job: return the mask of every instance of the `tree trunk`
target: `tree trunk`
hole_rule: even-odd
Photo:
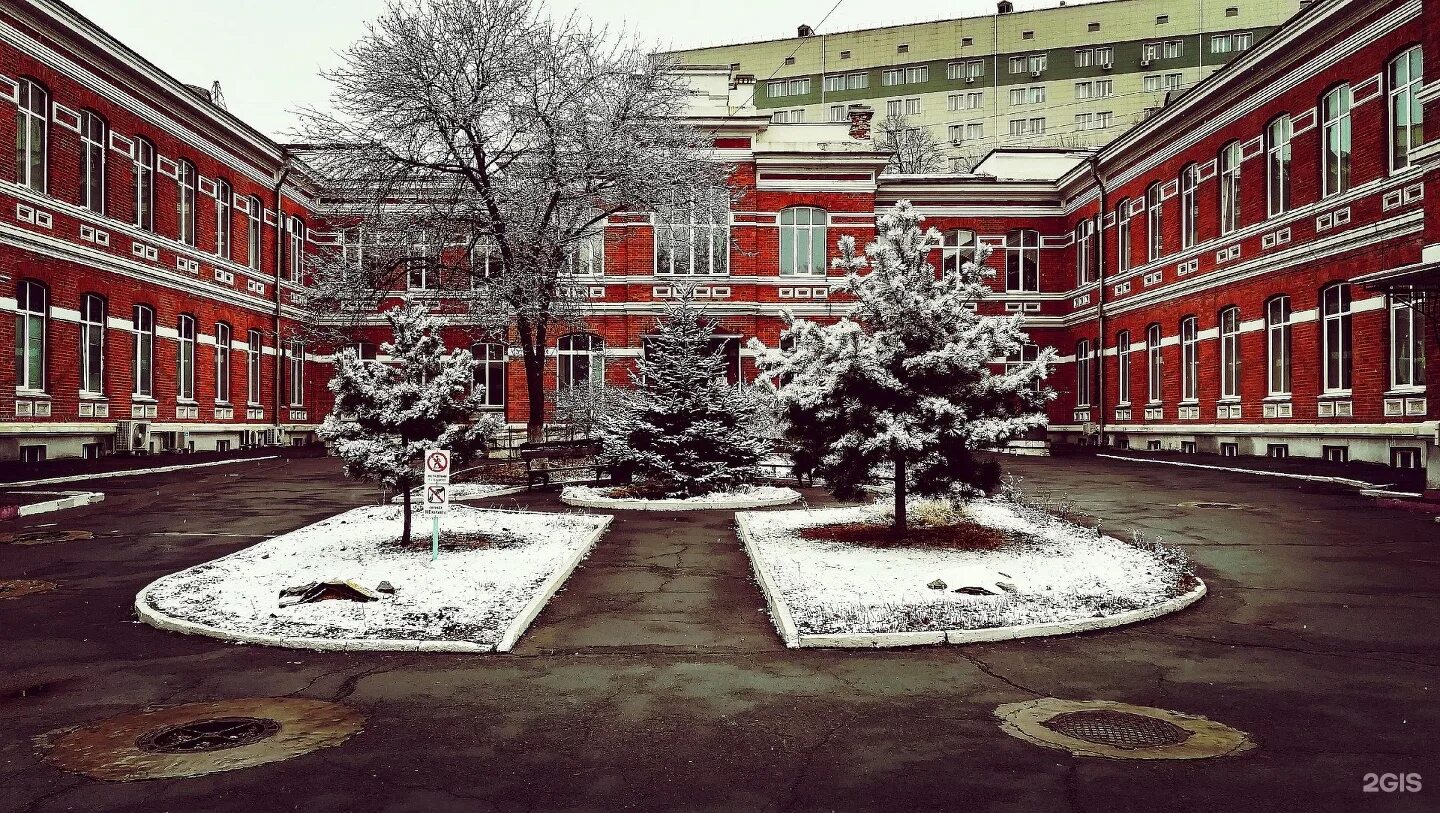
[[[402,545],[408,546],[411,541],[412,515],[412,503],[411,488],[407,486],[402,486],[404,494],[403,507],[403,522]]]
[[[544,379],[545,352],[543,331],[534,330],[526,319],[520,319],[517,326],[522,350],[528,403],[527,424],[527,442],[539,443],[544,441],[545,402]]]
[[[906,469],[904,457],[896,455],[894,459],[894,480],[895,484],[894,493],[894,527],[897,531],[904,532],[907,528],[906,501]]]

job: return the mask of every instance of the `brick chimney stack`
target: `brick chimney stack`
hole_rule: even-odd
[[[864,104],[852,104],[848,106],[849,129],[850,137],[857,140],[871,140],[871,123],[874,116],[874,109]]]

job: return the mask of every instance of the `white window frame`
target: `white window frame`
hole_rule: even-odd
[[[1321,128],[1322,196],[1327,197],[1346,192],[1350,186],[1352,148],[1351,115],[1353,100],[1351,87],[1346,83],[1328,90],[1321,100]]]
[[[298,339],[291,339],[287,346],[286,353],[287,369],[287,388],[289,396],[289,406],[293,408],[304,406],[305,364],[305,350],[303,340]]]
[[[132,314],[132,334],[133,338],[132,367],[132,396],[144,398],[154,398],[154,351],[156,334],[154,309],[147,305],[135,305]]]
[[[1266,302],[1267,368],[1267,393],[1271,396],[1287,396],[1291,395],[1293,354],[1293,315],[1289,296],[1274,296]]]
[[[262,266],[263,241],[262,236],[263,212],[264,208],[261,199],[252,195],[249,199],[247,217],[247,266],[253,270],[260,270]]]
[[[1353,382],[1353,302],[1348,284],[1338,283],[1326,287],[1321,294],[1322,336],[1322,379],[1323,391],[1327,394],[1346,394],[1351,391]]]
[[[1092,384],[1090,343],[1088,339],[1081,339],[1076,343],[1075,360],[1076,387],[1075,396],[1075,408],[1089,407],[1091,403],[1091,392]]]
[[[1147,327],[1147,388],[1148,404],[1160,404],[1163,400],[1163,328],[1156,322]]]
[[[1287,115],[1281,115],[1270,121],[1266,128],[1267,198],[1267,212],[1271,218],[1290,210],[1292,186],[1290,177],[1292,154],[1291,142],[1293,131],[1292,119]]]
[[[593,232],[576,237],[566,249],[565,253],[567,274],[572,277],[598,277],[604,275],[605,255],[605,223],[595,225]]]
[[[176,333],[177,341],[177,377],[176,381],[177,401],[195,401],[196,369],[196,349],[197,325],[195,317],[189,314],[181,314],[177,319]]]
[[[27,77],[21,77],[18,82],[16,117],[17,136],[16,141],[16,182],[20,185],[43,194],[48,191],[48,161],[50,105],[50,95],[48,89],[37,81]]]
[[[263,333],[259,330],[252,329],[247,331],[247,405],[253,407],[260,406],[262,394],[263,348]]]
[[[1199,401],[1198,317],[1188,316],[1181,320],[1179,334],[1179,341],[1181,353],[1181,376],[1182,380],[1181,395],[1181,403],[1193,403]]]
[[[1131,221],[1129,209],[1130,202],[1128,198],[1121,201],[1116,210],[1117,236],[1117,271],[1122,273],[1130,269],[1132,262],[1133,243]]]
[[[29,279],[20,281],[17,287],[16,324],[15,344],[16,354],[15,387],[17,391],[30,392],[45,392],[48,366],[49,289],[42,283]]]
[[[557,388],[562,391],[576,386],[576,363],[580,358],[585,358],[585,386],[605,387],[605,342],[603,338],[593,333],[572,333],[557,338]],[[583,345],[578,341],[584,339]]]
[[[228,181],[221,179],[216,179],[216,256],[226,260],[232,259],[233,254],[233,189]]]
[[[472,346],[471,351],[476,362],[475,371],[475,383],[482,388],[480,399],[482,408],[503,411],[506,406],[506,385],[508,351],[506,345],[499,343],[480,343]]]
[[[287,234],[289,242],[288,265],[289,281],[298,285],[303,282],[305,255],[306,225],[300,217],[291,215],[287,219]]]
[[[135,190],[135,226],[148,231],[154,232],[154,188],[156,152],[153,143],[143,138],[135,138],[135,159],[132,165],[132,174]]]
[[[105,334],[107,327],[107,304],[103,295],[88,293],[81,296],[79,324],[80,356],[79,360],[80,394],[88,396],[103,396],[105,389]]]
[[[221,404],[229,404],[231,392],[231,345],[233,334],[231,326],[224,322],[216,322],[215,327],[215,402]]]
[[[1151,183],[1146,192],[1147,244],[1147,257],[1149,261],[1155,261],[1163,256],[1163,197],[1161,193],[1161,183]]]
[[[823,277],[828,274],[828,211],[817,207],[798,206],[782,209],[778,216],[779,239],[779,272],[781,276],[814,276]]]
[[[81,111],[81,178],[81,205],[98,214],[105,215],[107,185],[106,172],[108,127],[104,118],[94,111],[88,109]]]
[[[1220,396],[1222,400],[1233,400],[1242,398],[1242,379],[1241,321],[1239,307],[1231,306],[1221,311],[1218,318],[1220,377]]]
[[[197,242],[197,228],[196,209],[198,176],[195,165],[187,159],[181,159],[177,165],[176,185],[178,198],[177,209],[177,236],[180,242],[194,247]]]
[[[729,274],[729,214],[728,201],[717,196],[710,201],[683,207],[684,219],[673,222],[661,222],[658,214],[654,228],[654,273],[658,276],[723,276]],[[683,259],[683,263],[677,263],[677,259]]]
[[[1221,235],[1226,235],[1240,228],[1242,148],[1240,143],[1237,139],[1222,147],[1217,157],[1220,208],[1219,217],[1219,229]]]
[[[1188,249],[1196,244],[1198,236],[1198,165],[1191,163],[1182,168],[1179,179],[1181,242],[1182,249]]]
[[[1012,229],[1005,235],[1005,283],[1007,292],[1040,292],[1040,235],[1036,229]]]
[[[1399,391],[1423,391],[1426,386],[1426,322],[1421,298],[1413,299],[1392,295],[1390,305],[1390,368],[1392,389]]]
[[[1121,406],[1128,406],[1131,402],[1131,339],[1129,330],[1121,330],[1117,336],[1116,342],[1117,362],[1117,403]]]
[[[1387,75],[1389,81],[1388,128],[1388,140],[1391,172],[1402,170],[1410,165],[1410,153],[1424,144],[1423,131],[1423,110],[1417,97],[1423,84],[1423,67],[1421,46],[1415,45],[1398,55],[1388,64]]]

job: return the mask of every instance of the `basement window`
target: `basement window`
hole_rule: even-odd
[[[1180,449],[1182,453],[1189,454],[1195,454],[1197,451],[1197,445],[1195,441],[1182,441],[1180,444]]]
[[[1232,442],[1220,443],[1220,451],[1222,457],[1238,457],[1238,443]]]
[[[1348,463],[1348,446],[1328,445],[1322,447],[1323,459],[1328,462],[1337,463]]]
[[[1289,451],[1288,444],[1268,444],[1266,456],[1275,459],[1286,459],[1289,455]]]
[[[1156,18],[1156,25],[1163,25],[1168,24],[1170,20],[1168,15],[1158,15]]]

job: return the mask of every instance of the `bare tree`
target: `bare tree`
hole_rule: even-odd
[[[542,436],[546,402],[543,378],[547,343],[559,330],[581,327],[590,286],[586,277],[602,270],[604,219],[621,211],[669,211],[706,205],[725,184],[728,168],[708,159],[713,137],[685,122],[689,88],[682,77],[631,39],[575,17],[552,20],[534,0],[390,0],[389,7],[342,56],[342,67],[324,74],[333,84],[330,110],[303,110],[300,133],[308,162],[334,191],[328,216],[342,227],[340,242],[317,263],[309,305],[333,320],[336,314],[368,314],[387,293],[403,287],[433,289],[477,340],[514,342],[521,350],[529,399],[528,432],[533,440]]]
[[[934,139],[928,127],[912,125],[907,117],[897,114],[890,114],[881,122],[879,137],[876,141],[877,149],[891,151],[892,155],[885,172],[895,174],[916,174],[945,172],[946,157],[941,145]]]

